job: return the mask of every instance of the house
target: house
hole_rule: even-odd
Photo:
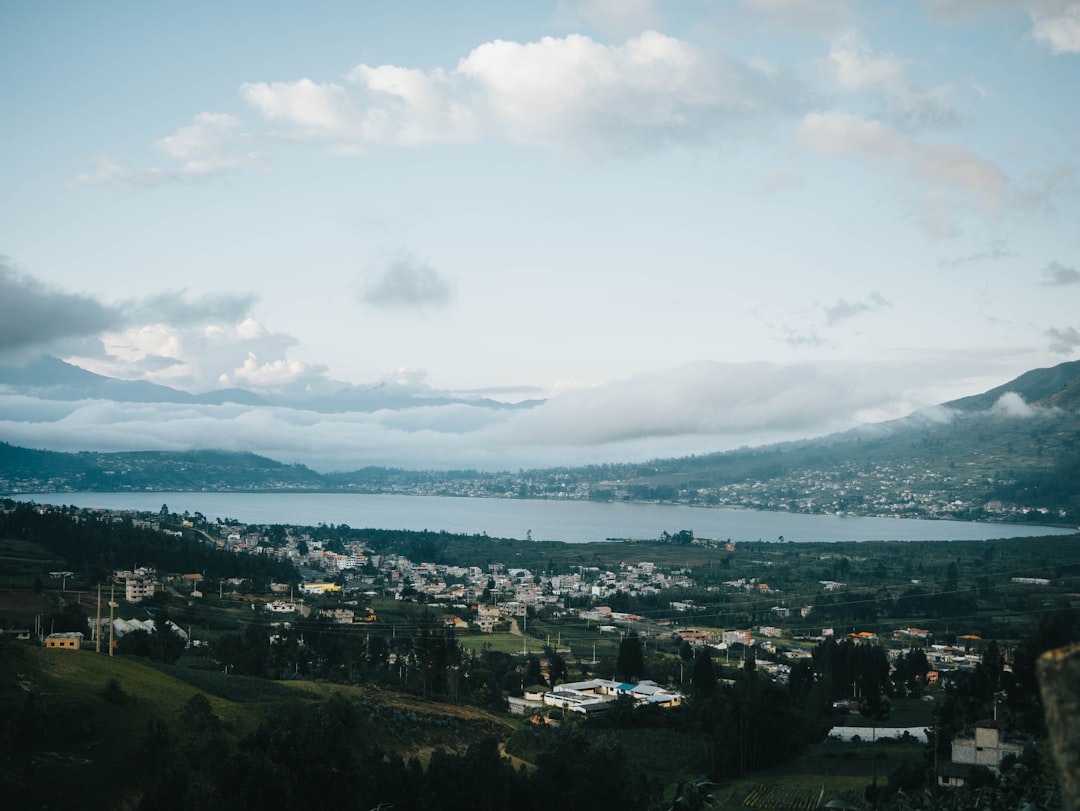
[[[48,635],[45,640],[45,648],[70,649],[78,650],[81,647],[84,636],[81,632],[65,632],[63,633],[53,633]]]
[[[318,615],[339,624],[350,624],[356,622],[357,618],[355,613],[352,609],[341,607],[336,608],[324,608],[319,610]]]
[[[130,603],[139,602],[154,595],[156,588],[156,581],[148,578],[136,577],[129,577],[125,579],[125,600]]]
[[[501,621],[501,616],[497,607],[482,605],[478,607],[478,615],[474,624],[484,633],[492,633],[496,624]]]
[[[310,595],[324,595],[330,593],[342,591],[342,587],[335,584],[322,582],[310,582],[300,584],[300,591],[305,594]]]
[[[985,720],[976,723],[970,734],[957,735],[952,742],[951,766],[984,767],[996,775],[999,771],[1001,762],[1008,755],[1021,756],[1034,746],[1030,738],[1006,734],[1004,724],[995,720]],[[971,777],[971,772],[949,768],[948,774],[939,771],[939,784],[952,786],[964,784]]]

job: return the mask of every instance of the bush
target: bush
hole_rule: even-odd
[[[110,703],[119,706],[125,704],[130,700],[130,696],[126,693],[118,680],[111,677],[102,690],[102,697]]]

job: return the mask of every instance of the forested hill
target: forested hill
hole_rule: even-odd
[[[0,443],[0,492],[87,490],[318,490],[502,497],[645,501],[738,506],[791,511],[1035,521],[1075,525],[1080,519],[1080,360],[1026,373],[1008,384],[898,420],[876,424],[814,440],[636,464],[615,464],[500,473],[472,471],[416,471],[372,466],[344,473],[320,474],[302,465],[288,465],[253,454],[215,451],[66,454],[26,449]]]

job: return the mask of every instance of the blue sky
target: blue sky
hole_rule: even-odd
[[[0,439],[61,450],[237,446],[328,469],[374,464],[513,468],[699,453],[820,433],[892,417],[1002,383],[1025,370],[1075,359],[1080,348],[1080,103],[1080,3],[1073,0],[924,0],[920,2],[563,0],[525,3],[7,3],[0,6],[0,72],[5,123],[0,136],[0,359],[12,364],[49,352],[98,373],[201,391],[233,385],[293,398],[290,409],[145,409],[122,404],[31,402],[0,387]],[[327,416],[295,403],[343,388],[375,386],[418,398],[419,407]],[[547,399],[539,408],[514,413],[423,402],[433,396]]]

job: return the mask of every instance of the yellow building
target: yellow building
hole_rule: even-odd
[[[80,649],[84,636],[81,632],[66,632],[62,633],[53,633],[47,636],[45,640],[45,648],[70,649]]]
[[[342,587],[331,583],[317,582],[303,583],[300,586],[300,591],[305,594],[312,595],[320,595],[342,591]]]

